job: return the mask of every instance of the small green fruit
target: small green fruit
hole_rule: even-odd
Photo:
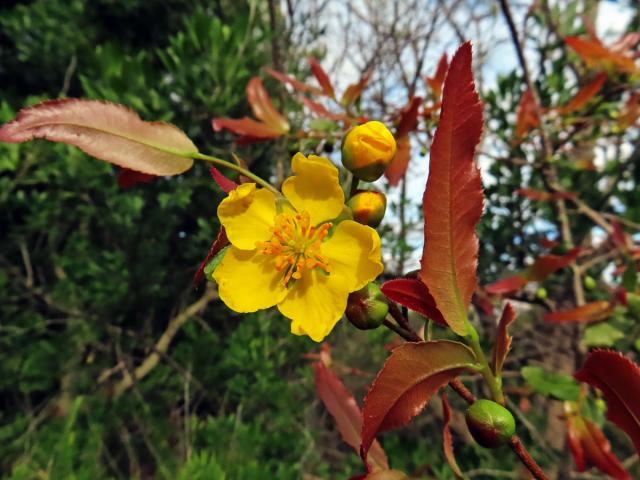
[[[546,289],[542,287],[540,287],[536,292],[535,297],[536,295],[536,298],[543,300],[547,298],[548,294]]]
[[[361,289],[350,294],[348,298],[347,307],[345,313],[349,321],[357,328],[363,330],[375,329],[381,325],[386,317],[388,312],[388,304],[386,298],[382,293],[378,285],[372,282]]]
[[[472,436],[477,443],[486,448],[495,448],[505,444],[515,432],[515,421],[513,415],[504,407],[495,402],[484,399],[480,399],[473,403],[467,410],[465,414],[466,423]]]
[[[597,284],[596,280],[592,277],[587,275],[584,279],[583,284],[584,282],[584,287],[589,290],[592,290],[596,288]]]

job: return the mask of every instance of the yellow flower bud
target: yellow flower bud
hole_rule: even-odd
[[[372,182],[378,179],[384,172],[393,159],[396,153],[396,142],[392,134],[383,123],[376,121],[371,121],[355,127],[348,132],[343,141],[342,148],[342,164],[361,180]]]
[[[359,223],[375,228],[380,224],[385,214],[386,208],[386,197],[383,193],[375,191],[361,191],[352,196],[347,203],[353,214],[353,219]]]

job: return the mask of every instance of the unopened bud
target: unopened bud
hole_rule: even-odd
[[[361,191],[350,198],[347,204],[351,209],[353,214],[353,219],[357,222],[375,228],[380,224],[385,214],[386,208],[386,197],[383,193],[375,191]]]
[[[504,407],[495,402],[485,399],[481,399],[474,402],[467,410],[465,414],[466,423],[472,436],[477,443],[486,448],[494,448],[504,444],[515,434],[515,421],[513,415]]]
[[[396,142],[392,134],[383,123],[376,121],[371,121],[355,127],[348,132],[342,143],[342,164],[359,179],[370,182],[377,180],[384,172],[393,159],[396,153]]]
[[[356,328],[363,330],[374,329],[380,326],[386,317],[388,312],[388,303],[377,284],[373,283],[369,284],[357,291],[351,293],[348,298],[347,308],[345,312],[348,319]]]

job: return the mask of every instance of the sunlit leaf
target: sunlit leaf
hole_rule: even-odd
[[[434,99],[439,100],[442,93],[442,89],[447,71],[449,66],[448,61],[448,57],[445,51],[441,57],[438,63],[435,75],[432,77],[426,77],[426,81],[432,91]]]
[[[371,76],[371,72],[366,72],[362,77],[357,83],[349,85],[343,94],[340,103],[345,106],[348,106],[356,102],[362,93],[362,92],[367,85]]]
[[[310,56],[309,61],[312,72],[318,81],[321,87],[324,94],[332,98],[335,98],[335,93],[329,77],[316,59]]]
[[[422,103],[422,97],[412,97],[407,104],[402,109],[400,113],[398,124],[395,135],[396,139],[404,137],[415,130],[418,126],[418,118],[419,108]]]
[[[346,115],[334,113],[330,111],[325,107],[321,104],[312,100],[305,96],[301,96],[301,100],[309,110],[319,117],[323,117],[331,120],[338,121],[347,121],[350,119]]]
[[[136,113],[122,105],[94,100],[67,99],[46,101],[20,111],[15,120],[0,127],[0,142],[19,143],[35,139],[43,139],[77,146],[88,154],[119,166],[147,174],[159,176],[180,174],[191,168],[194,160],[181,156],[198,152],[197,148],[184,132],[172,125],[161,122],[145,122]]]
[[[566,44],[570,46],[581,58],[587,65],[593,68],[601,68],[628,73],[633,73],[637,70],[633,58],[611,50],[606,47],[597,39],[593,38],[589,39],[585,39],[573,36],[569,36],[564,39]]]
[[[381,287],[382,293],[391,300],[423,315],[437,323],[443,326],[447,326],[446,322],[437,308],[434,300],[425,284],[420,280],[416,278],[400,278],[386,281]]]
[[[580,392],[580,386],[571,376],[545,370],[544,368],[536,366],[527,366],[522,368],[521,373],[524,378],[531,387],[538,393],[545,396],[550,396],[557,399],[574,401],[578,399]]]
[[[441,115],[431,148],[429,174],[423,201],[425,245],[421,262],[420,278],[428,287],[447,323],[456,334],[467,335],[467,310],[477,284],[476,271],[479,244],[475,229],[483,210],[483,194],[479,170],[474,161],[475,150],[481,136],[483,107],[474,86],[471,67],[472,55],[471,44],[467,42],[461,46],[454,56],[445,80]]]
[[[268,74],[280,81],[280,82],[290,86],[297,91],[305,93],[306,92],[314,94],[321,94],[322,92],[320,89],[307,85],[291,76],[275,70],[269,67],[264,67],[263,70]]]
[[[561,115],[566,115],[581,110],[601,89],[607,79],[607,75],[604,73],[600,73],[589,83],[580,89],[574,97],[565,105],[556,109],[557,112]]]
[[[608,323],[598,323],[600,324],[592,325],[585,329],[581,342],[586,347],[610,347],[614,346],[616,342],[624,338],[625,338],[625,333]]]
[[[255,117],[282,134],[287,133],[290,127],[288,121],[281,113],[277,111],[272,102],[267,91],[264,87],[262,81],[259,77],[253,77],[248,83],[246,88],[247,98]]]
[[[212,120],[212,124],[214,131],[221,131],[223,128],[229,130],[236,134],[251,137],[260,140],[268,140],[282,136],[282,132],[274,127],[247,117],[241,119],[219,118],[215,118]]]
[[[397,186],[405,175],[411,158],[411,145],[409,136],[405,136],[396,140],[396,146],[397,144],[396,155],[385,171],[385,175],[389,182],[390,186]]]
[[[555,323],[586,322],[591,322],[605,319],[609,317],[613,311],[613,305],[608,301],[603,300],[593,302],[571,309],[548,313],[544,315],[544,320]]]
[[[517,141],[521,140],[532,130],[540,125],[540,119],[538,111],[539,108],[531,91],[527,89],[522,96],[517,109],[516,118],[516,122],[515,137]]]

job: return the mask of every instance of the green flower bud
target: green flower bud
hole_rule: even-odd
[[[377,180],[384,172],[395,156],[397,147],[394,137],[384,124],[378,121],[371,121],[353,128],[345,135],[342,145],[342,164],[360,180],[371,182]]]
[[[494,448],[506,443],[515,432],[515,421],[513,415],[504,407],[495,402],[484,399],[480,399],[473,403],[467,410],[465,414],[466,423],[472,436],[477,443],[486,448]]]
[[[351,208],[353,215],[353,219],[357,222],[375,228],[380,224],[385,214],[386,208],[386,197],[383,193],[375,191],[361,191],[352,196],[346,204]]]
[[[380,326],[386,317],[388,312],[388,304],[386,298],[382,293],[378,285],[372,282],[361,289],[350,294],[348,298],[347,307],[345,312],[348,319],[356,328],[363,330],[374,329]]]

